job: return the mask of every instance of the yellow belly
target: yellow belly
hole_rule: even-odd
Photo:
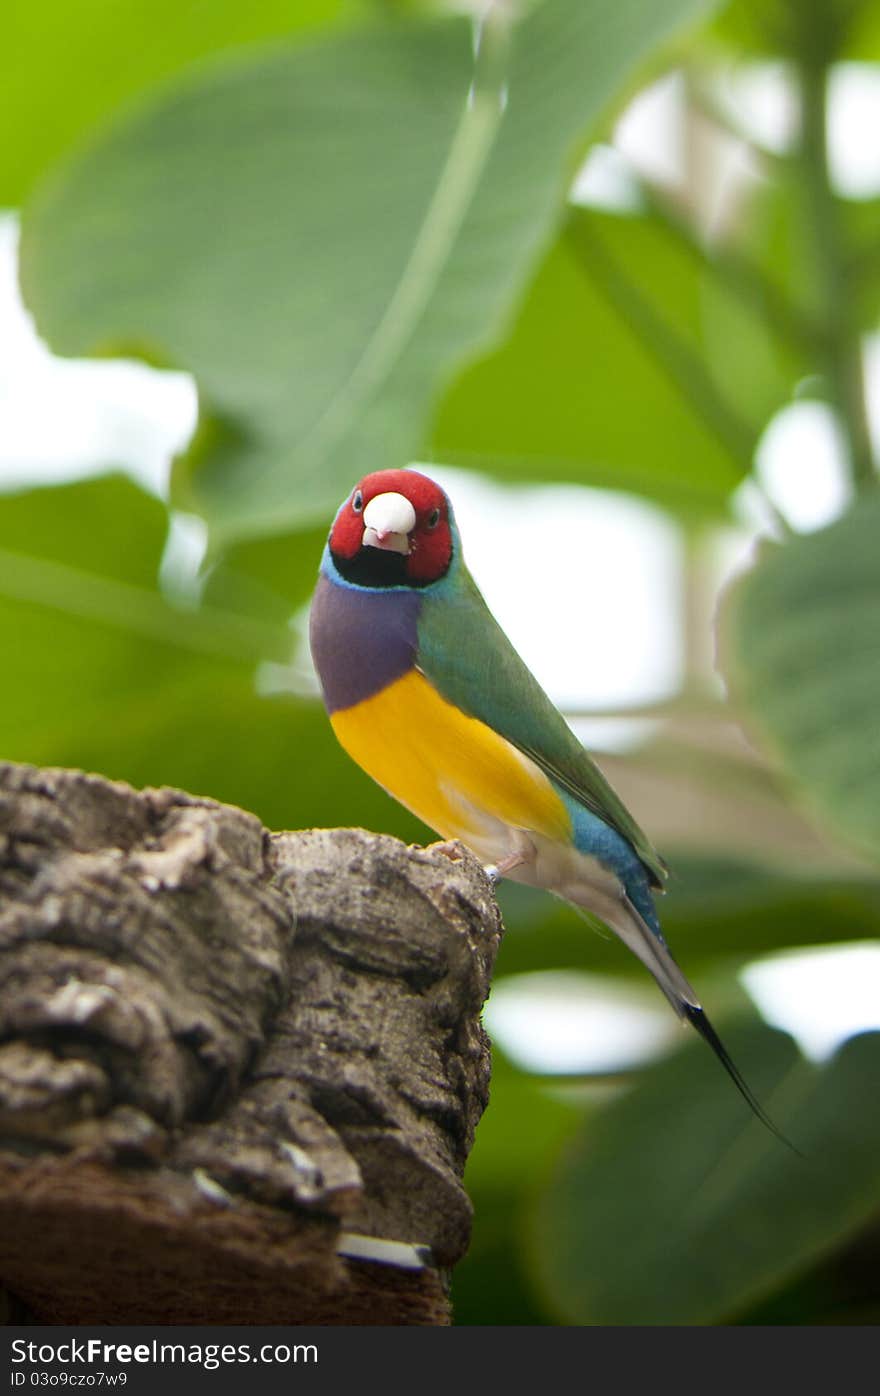
[[[534,832],[553,840],[570,841],[572,828],[565,806],[548,779],[534,763],[485,724],[464,714],[440,696],[420,672],[412,671],[371,698],[332,714],[331,721],[340,744],[376,781],[444,838],[457,838],[496,857],[491,831],[501,828]]]

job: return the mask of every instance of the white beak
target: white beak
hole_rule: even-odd
[[[374,497],[367,505],[363,514],[364,528],[363,545],[406,554],[410,551],[408,535],[416,524],[415,510],[408,499],[396,492],[387,492]]]

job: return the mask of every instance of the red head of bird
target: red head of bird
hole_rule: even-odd
[[[453,552],[451,511],[445,494],[435,482],[412,470],[389,469],[368,474],[358,483],[337,514],[329,538],[330,555],[343,579],[364,586],[400,585],[422,587],[437,581],[447,573]]]

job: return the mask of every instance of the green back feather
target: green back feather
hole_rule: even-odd
[[[442,696],[469,715],[486,723],[529,757],[559,786],[629,840],[657,887],[661,887],[667,873],[663,861],[513,647],[489,609],[463,562],[459,561],[454,578],[437,593],[425,590],[419,623],[417,665]]]

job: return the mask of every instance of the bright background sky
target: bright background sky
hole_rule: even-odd
[[[676,522],[663,511],[633,496],[570,486],[504,487],[481,476],[432,465],[426,468],[451,492],[470,564],[498,618],[550,694],[566,711],[625,709],[661,700],[677,691],[681,669],[682,542]],[[0,217],[0,489],[56,482],[123,467],[149,491],[165,496],[171,456],[186,443],[196,423],[196,393],[190,378],[130,363],[57,360],[38,339],[18,297],[15,264],[17,222],[11,214]],[[634,986],[569,973],[519,976],[498,984],[485,1011],[490,1032],[521,1065],[538,1071],[613,1072],[662,1050],[676,1034],[676,1023],[652,985]],[[821,1060],[852,1032],[880,1026],[880,944],[861,944],[773,956],[744,970],[743,983],[766,1018],[793,1033],[807,1054]],[[834,419],[821,403],[803,401],[786,406],[770,423],[757,451],[757,473],[764,493],[798,531],[819,528],[841,513],[849,496]],[[684,165],[682,83],[673,75],[639,96],[619,121],[610,144],[596,147],[575,182],[572,198],[625,211],[634,205],[633,169],[674,186]],[[875,67],[850,63],[837,68],[831,88],[829,137],[833,179],[842,196],[860,199],[880,196],[880,141],[863,136],[880,130],[880,80]],[[722,94],[735,120],[768,150],[783,150],[794,135],[794,104],[785,73],[778,65],[757,65],[730,75]],[[707,228],[724,214],[725,201],[742,182],[757,178],[744,143],[725,136],[718,177],[703,210]],[[719,558],[739,566],[765,516],[758,491],[746,485],[736,501],[741,526],[719,539]],[[645,726],[629,718],[579,720],[576,730],[590,747],[623,751],[641,736]],[[880,454],[880,333],[865,345],[871,423]],[[195,570],[199,560],[199,529],[173,529],[173,568]],[[553,542],[562,521],[582,540],[577,557],[557,550]],[[552,573],[521,565],[542,544],[553,557]]]

